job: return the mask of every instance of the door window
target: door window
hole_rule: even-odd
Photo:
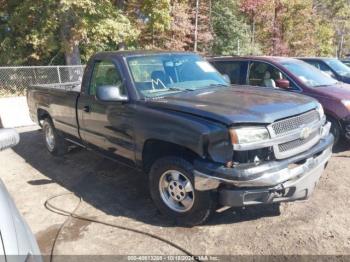
[[[327,65],[323,63],[320,63],[320,64],[319,68],[323,71],[332,71],[330,67]]]
[[[215,61],[215,66],[217,69],[221,74],[229,76],[231,84],[241,84],[241,81],[242,77],[245,77],[244,75],[242,76],[242,74],[245,74],[242,69],[242,62],[236,61]]]
[[[283,73],[275,67],[269,64],[262,62],[251,62],[249,66],[249,70],[248,83],[249,85],[258,86],[269,87],[274,88],[278,88],[278,81],[281,80],[288,80],[290,85],[290,88],[294,90],[298,88],[286,77],[284,73]]]
[[[309,61],[309,60],[306,62],[314,66],[318,69],[326,73],[328,73],[326,74],[332,77],[335,77],[333,73],[331,68],[327,65],[324,63],[320,61]]]
[[[321,64],[320,62],[320,70],[324,72],[328,75],[332,77],[332,78],[336,78],[335,74],[334,74],[332,69],[329,66],[322,62]]]
[[[314,61],[308,61],[308,63],[314,66],[329,76],[333,77],[331,78],[336,78],[336,77],[333,72],[331,68],[326,64],[324,62]]]
[[[91,82],[90,83],[89,94],[94,96],[95,94],[96,96],[96,91],[99,86],[104,86],[108,85],[113,86],[117,86],[121,88],[120,93],[124,95],[126,94],[124,85],[122,85],[122,81],[121,76],[118,70],[112,62],[108,61],[97,61],[94,65]]]
[[[308,64],[312,65],[317,68],[322,70],[320,67],[320,63],[316,61],[312,61],[308,60],[307,63],[310,63]]]

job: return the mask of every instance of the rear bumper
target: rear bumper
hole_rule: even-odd
[[[320,142],[308,151],[293,157],[279,161],[273,161],[259,165],[241,165],[236,168],[226,168],[221,165],[202,161],[195,161],[195,189],[201,191],[218,189],[221,204],[228,206],[241,206],[276,202],[289,201],[300,199],[305,199],[311,194],[325,167],[332,153],[333,135],[329,134],[320,140]]]

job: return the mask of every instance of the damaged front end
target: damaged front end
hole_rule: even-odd
[[[333,137],[330,133],[330,123],[326,122],[324,115],[317,110],[313,110],[303,114],[274,122],[266,127],[268,137],[262,128],[258,131],[254,131],[255,138],[251,139],[240,134],[236,137],[231,132],[231,139],[233,143],[233,161],[225,165],[203,159],[195,161],[195,188],[200,191],[209,190],[217,190],[219,194],[220,204],[227,206],[240,206],[306,199],[311,195],[332,153]]]

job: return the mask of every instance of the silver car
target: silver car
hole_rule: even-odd
[[[42,260],[39,248],[35,238],[29,227],[17,209],[14,202],[0,178],[0,262],[19,261],[28,262],[34,261],[41,262]],[[0,129],[0,151],[15,145],[19,142],[19,134],[13,129]]]

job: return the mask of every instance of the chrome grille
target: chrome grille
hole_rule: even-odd
[[[276,122],[271,125],[272,129],[275,134],[276,135],[280,135],[298,129],[304,125],[308,125],[320,120],[320,118],[319,113],[315,110],[313,110],[306,113],[293,117]]]
[[[300,115],[289,118],[281,120],[271,124],[268,129],[272,138],[287,138],[282,140],[284,141],[278,144],[274,145],[273,148],[276,159],[282,159],[290,157],[305,151],[307,150],[316,144],[320,137],[320,129],[322,125],[319,113],[315,110],[313,110]],[[311,130],[311,133],[305,137],[302,136],[305,131],[310,132]]]
[[[314,139],[319,133],[319,130],[316,131],[310,134],[310,136],[306,139],[301,139],[301,138],[294,140],[281,144],[278,145],[279,151],[282,152],[286,152],[302,146],[308,143]]]

